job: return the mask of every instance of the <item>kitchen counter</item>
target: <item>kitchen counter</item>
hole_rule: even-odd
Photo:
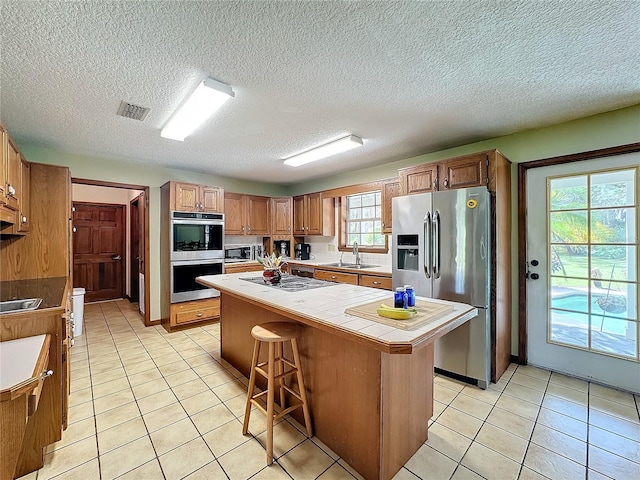
[[[67,282],[67,277],[54,277],[52,278],[40,278],[0,282],[0,301],[4,301],[31,298],[42,298],[43,300],[38,310],[55,307],[59,307],[65,304],[64,294]]]
[[[476,309],[468,305],[450,302],[436,301],[453,306],[452,311],[414,330],[403,330],[345,314],[346,308],[375,301],[391,303],[391,292],[357,285],[335,284],[309,290],[289,291],[241,280],[256,275],[240,274],[199,277],[196,281],[221,291],[221,356],[243,374],[249,377],[253,343],[250,331],[254,325],[276,321],[289,321],[299,323],[305,327],[298,341],[309,399],[314,435],[327,445],[366,479],[391,479],[427,439],[428,422],[433,413],[433,341],[478,314]],[[302,423],[301,412],[297,410],[291,414]],[[262,348],[259,361],[266,360],[266,349]]]
[[[430,298],[424,300],[453,306],[453,311],[413,330],[404,330],[343,313],[347,308],[378,300],[382,303],[393,304],[393,295],[388,291],[354,285],[334,284],[314,290],[292,292],[250,282],[242,279],[256,276],[246,273],[197,277],[198,282],[220,291],[255,303],[288,316],[301,323],[328,331],[336,335],[366,344],[370,347],[392,354],[409,353],[471,319],[477,315],[477,310],[469,305]]]

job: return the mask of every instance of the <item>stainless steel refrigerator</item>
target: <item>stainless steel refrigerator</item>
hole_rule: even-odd
[[[490,195],[485,186],[397,197],[392,199],[393,265],[393,287],[413,285],[418,296],[436,298],[469,304],[478,308],[478,316],[458,327],[435,342],[435,367],[477,381],[478,387],[487,388],[490,381],[491,364],[490,279],[491,264],[490,253]]]

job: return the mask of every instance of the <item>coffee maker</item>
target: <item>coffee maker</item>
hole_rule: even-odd
[[[295,244],[295,258],[299,260],[309,260],[310,258],[310,244],[302,243],[299,243]]]

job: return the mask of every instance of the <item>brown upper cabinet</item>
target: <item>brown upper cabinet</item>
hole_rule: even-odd
[[[21,192],[20,177],[20,168],[21,156],[19,150],[11,138],[7,136],[7,149],[6,172],[6,182],[5,189],[6,201],[6,206],[11,209],[17,211],[19,210],[19,201]]]
[[[392,199],[395,197],[400,195],[400,184],[398,178],[384,181],[382,192],[382,233],[387,234],[392,233]]]
[[[271,197],[253,196],[227,192],[224,197],[225,223],[225,234],[232,235],[269,235],[271,227]]]
[[[224,190],[219,187],[171,182],[172,186],[171,191],[170,208],[177,211],[198,212],[221,213],[224,211]]]
[[[271,200],[272,223],[271,230],[271,235],[292,235],[293,208],[293,201],[292,197],[273,197]]]
[[[18,224],[17,228],[18,232],[28,232],[30,228],[30,165],[21,154],[20,163],[20,180],[21,192]]]
[[[2,234],[24,234],[29,228],[28,222],[29,212],[29,162],[23,157],[14,141],[10,137],[6,129],[0,124],[2,160],[0,171],[0,219],[2,223]]]
[[[443,190],[463,188],[478,186],[488,186],[489,180],[488,167],[494,151],[487,151],[449,159],[439,162],[429,163],[401,169],[399,171],[400,187],[402,195],[430,192],[436,190]]]
[[[399,170],[399,177],[400,191],[401,195],[413,194],[431,192],[437,189],[438,164],[424,164]]]
[[[293,235],[312,235],[333,236],[335,231],[335,201],[333,197],[329,198],[324,198],[320,192],[293,197]]]
[[[479,154],[451,159],[440,163],[438,175],[439,175],[438,189],[441,190],[465,188],[487,185],[487,169],[489,158],[484,152]]]

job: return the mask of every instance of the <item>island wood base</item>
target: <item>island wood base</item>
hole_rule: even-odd
[[[221,356],[248,377],[250,372],[253,343],[250,331],[255,324],[277,321],[296,321],[305,327],[299,344],[302,366],[311,412],[314,434],[366,479],[391,479],[427,439],[428,422],[433,412],[433,344],[429,343],[410,354],[388,354],[358,341],[353,341],[324,329],[316,328],[295,315],[288,315],[236,296],[221,292]],[[300,410],[292,414],[299,422],[303,422]],[[266,360],[266,349],[261,349],[260,361]]]

